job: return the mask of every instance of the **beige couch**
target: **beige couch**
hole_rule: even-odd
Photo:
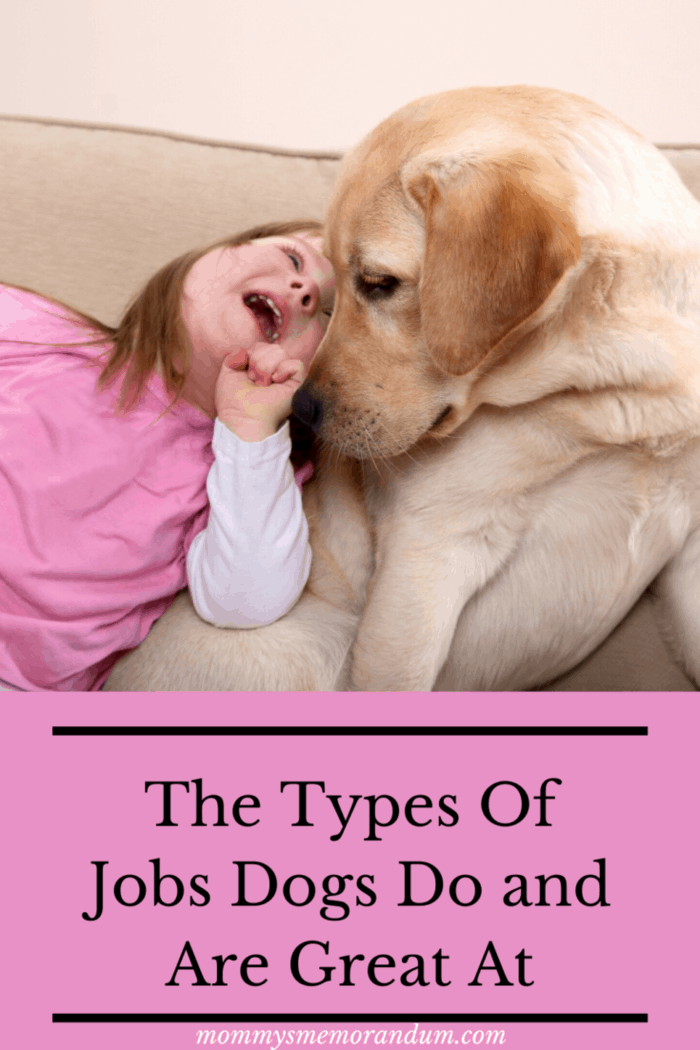
[[[65,301],[112,324],[133,292],[162,264],[186,250],[258,223],[300,217],[321,218],[341,160],[339,154],[286,151],[196,139],[138,129],[0,116],[0,280],[25,285]],[[655,626],[649,597],[645,595],[605,644],[579,667],[548,687],[565,690],[693,690],[692,684],[669,660]],[[678,146],[662,148],[693,192],[700,198],[700,146]]]

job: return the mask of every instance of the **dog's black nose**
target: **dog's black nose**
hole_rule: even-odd
[[[295,393],[292,400],[292,411],[299,419],[316,433],[320,428],[323,418],[323,405],[321,400],[315,397],[307,390],[300,388]]]

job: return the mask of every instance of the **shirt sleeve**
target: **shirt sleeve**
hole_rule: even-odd
[[[291,449],[288,422],[273,435],[260,442],[243,442],[217,419],[215,423],[212,447],[215,458],[206,480],[210,509],[207,527],[193,539],[187,557],[188,584],[196,611],[205,620],[219,627],[254,628],[274,621],[286,613],[297,601],[308,579],[311,561],[307,522],[302,509],[301,492],[295,482],[289,457]]]

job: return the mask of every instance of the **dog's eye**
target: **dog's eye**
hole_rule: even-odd
[[[399,282],[397,278],[391,275],[382,275],[367,277],[358,274],[357,281],[358,289],[364,297],[373,300],[383,299],[391,296],[398,286]]]

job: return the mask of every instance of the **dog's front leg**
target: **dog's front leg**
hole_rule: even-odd
[[[368,600],[353,651],[351,685],[353,690],[430,691],[449,653],[457,621],[464,606],[507,560],[517,542],[519,531],[495,525],[468,535],[450,536],[448,542],[427,544],[416,539],[416,531],[392,530],[387,524],[378,534],[376,571],[370,583]],[[422,535],[434,537],[449,526],[430,523]]]

